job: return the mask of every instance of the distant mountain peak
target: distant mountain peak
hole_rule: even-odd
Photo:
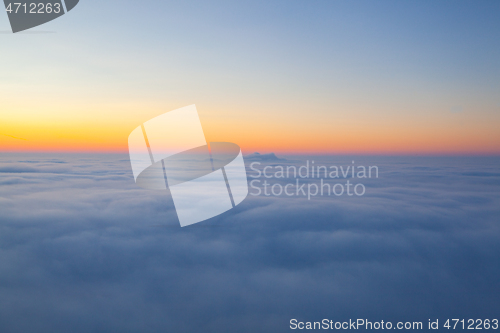
[[[274,154],[276,153],[262,154],[258,153],[260,152],[255,152],[255,153],[245,156],[246,161],[247,160],[266,161],[282,161],[286,159],[279,158]]]

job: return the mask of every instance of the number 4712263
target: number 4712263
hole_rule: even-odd
[[[491,320],[487,319],[481,320],[483,319],[468,319],[466,322],[465,319],[452,319],[448,319],[443,326],[448,329],[498,329],[498,319],[493,319]]]
[[[10,14],[14,13],[15,14],[19,13],[32,14],[48,14],[55,13],[57,14],[61,12],[61,3],[55,3],[54,4],[48,3],[46,4],[42,3],[9,3],[7,7],[6,6],[6,11]]]

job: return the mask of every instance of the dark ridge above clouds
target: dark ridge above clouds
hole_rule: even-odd
[[[284,161],[287,160],[283,158],[279,158],[274,154],[276,153],[262,154],[255,152],[255,153],[244,156],[245,161],[246,160],[253,161],[264,161],[269,162],[280,161]]]

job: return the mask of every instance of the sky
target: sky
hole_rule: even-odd
[[[9,333],[26,332],[215,332],[290,332],[289,323],[292,318],[302,321],[365,319],[397,322],[439,320],[442,325],[447,318],[499,318],[500,234],[500,174],[498,157],[354,157],[357,165],[378,165],[380,177],[360,180],[367,186],[365,196],[332,196],[300,197],[252,195],[234,209],[204,222],[183,228],[179,224],[171,197],[167,191],[142,190],[134,182],[127,154],[9,154],[0,156],[0,331]],[[327,157],[320,161],[316,158],[316,164],[350,166],[351,158]],[[302,166],[306,158],[294,156],[271,164]],[[266,179],[271,182],[296,182],[292,179]],[[345,182],[345,179],[329,179],[328,183]],[[261,168],[269,164],[261,160]],[[436,332],[450,332],[442,328]]]
[[[0,14],[0,300],[0,332],[218,332],[288,332],[291,318],[303,321],[362,319],[392,321],[422,321],[452,318],[499,318],[500,210],[500,1],[178,1],[82,0],[71,12],[50,23],[13,35],[6,15]],[[182,229],[169,190],[143,190],[134,181],[127,146],[129,133],[160,114],[196,103],[206,140],[237,143],[244,153],[249,183],[255,179],[250,163],[258,162],[258,168],[280,165],[302,167],[307,161],[326,166],[378,166],[379,177],[366,179],[325,179],[328,184],[352,182],[365,184],[365,195],[313,196],[255,195],[255,187],[239,206],[208,220]],[[298,179],[259,177],[282,187]],[[307,186],[320,179],[299,179]]]
[[[23,33],[11,34],[7,15],[0,15],[0,138],[0,151],[127,152],[127,136],[140,124],[158,115],[187,105],[196,104],[208,141],[226,141],[240,144],[244,153],[263,152],[315,154],[456,154],[495,155],[500,153],[500,42],[500,3],[496,1],[271,1],[150,1],[146,3],[126,0],[114,1],[82,0],[74,10],[58,19]]]

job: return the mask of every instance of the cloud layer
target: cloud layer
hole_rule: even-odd
[[[465,158],[355,157],[358,165],[378,165],[381,177],[365,181],[367,192],[363,197],[282,197],[250,196],[237,208],[211,220],[181,229],[168,191],[144,191],[134,184],[127,155],[27,155],[3,154],[0,159],[0,332],[288,332],[291,318],[307,321],[357,319],[408,321],[441,318],[494,318],[499,312],[500,237],[500,171],[498,158]],[[352,157],[314,157],[319,164],[350,165]],[[305,157],[290,156],[283,163],[303,164]]]

